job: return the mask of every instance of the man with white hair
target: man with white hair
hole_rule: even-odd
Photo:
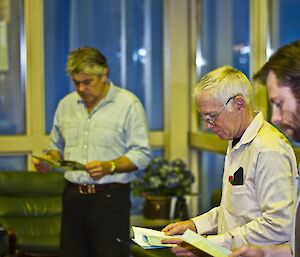
[[[293,150],[287,139],[274,127],[264,119],[262,113],[255,113],[252,106],[252,87],[246,76],[241,72],[230,66],[223,66],[206,74],[194,88],[194,98],[197,108],[207,127],[213,131],[220,138],[229,141],[225,159],[221,202],[219,207],[214,208],[206,213],[186,221],[170,224],[163,229],[166,235],[174,235],[181,234],[190,229],[200,234],[206,234],[217,233],[217,235],[212,235],[207,238],[229,249],[246,244],[281,244],[289,241],[289,232],[292,225],[293,199],[293,191],[297,174],[297,165]],[[179,245],[171,249],[177,256],[196,256],[192,253]],[[163,243],[182,243],[181,239],[167,239]]]

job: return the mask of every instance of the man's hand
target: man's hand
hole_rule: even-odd
[[[246,257],[292,257],[291,251],[288,244],[283,244],[283,245],[263,246],[245,245],[239,248],[232,251],[232,254],[228,257],[237,257],[241,256]]]
[[[169,244],[176,244],[176,246],[175,246],[170,249],[176,256],[193,257],[205,257],[208,255],[195,247],[190,245],[179,238],[169,238],[161,241],[162,243]]]
[[[237,257],[241,256],[248,257],[266,257],[265,253],[262,247],[250,245],[245,245],[235,250],[233,250],[232,254],[228,257]]]
[[[185,231],[189,229],[195,232],[196,232],[196,228],[194,222],[191,220],[185,220],[187,221],[182,221],[174,223],[172,223],[168,225],[162,230],[165,234],[166,235],[171,235],[169,236],[183,234]]]
[[[52,169],[52,165],[49,163],[44,162],[37,159],[33,157],[33,163],[37,171],[43,174],[47,173],[48,171]],[[50,160],[52,160],[51,156],[47,155],[45,155],[41,156],[45,159]]]
[[[86,164],[86,171],[89,173],[93,180],[98,180],[105,176],[105,175],[109,175],[110,173],[111,166],[110,162],[109,162],[92,161]]]

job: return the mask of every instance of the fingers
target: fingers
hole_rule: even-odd
[[[164,229],[163,227],[162,232],[167,232],[173,229],[175,225],[175,223],[172,223],[168,224]]]
[[[259,248],[254,247],[254,246],[245,245],[237,249],[234,249],[229,257],[240,257],[238,256],[252,257],[256,256],[259,257],[263,257],[262,253]]]
[[[175,255],[181,257],[179,256],[190,257],[196,257],[196,255],[192,252],[180,246],[174,246],[176,247],[172,247],[171,250]]]
[[[162,231],[165,232],[165,235],[175,235],[182,234],[188,229],[195,231],[195,227],[193,221],[191,220],[185,220],[187,221],[182,221],[174,223],[172,223],[166,226]]]
[[[161,240],[161,243],[164,244],[175,244],[177,245],[182,243],[183,241],[182,239],[174,237],[175,238],[169,238]]]
[[[92,178],[94,180],[98,180],[105,176],[106,175],[106,171],[105,173],[102,166],[102,163],[98,161],[93,161],[86,164],[86,170]]]
[[[33,157],[32,160],[33,164],[37,171],[43,174],[47,173],[48,171],[52,169],[52,165],[45,160],[51,160],[51,156],[47,155],[40,156],[42,157],[42,160],[38,159],[37,157]]]
[[[39,162],[35,163],[34,164],[34,165],[37,171],[43,174],[47,173],[50,169],[51,171],[52,166],[48,164]]]

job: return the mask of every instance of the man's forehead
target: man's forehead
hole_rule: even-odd
[[[73,81],[84,81],[93,79],[95,76],[96,75],[91,75],[83,73],[79,73],[77,74],[72,74],[72,76],[71,76]]]
[[[212,95],[204,94],[206,95],[202,94],[198,96],[197,103],[198,111],[203,114],[209,114],[216,111],[216,109],[218,109],[222,103],[216,99]]]

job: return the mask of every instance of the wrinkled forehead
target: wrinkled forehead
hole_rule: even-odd
[[[216,99],[213,94],[212,94],[208,91],[206,92],[204,91],[200,94],[199,94],[196,100],[196,103],[198,111],[202,114],[208,114],[212,112],[215,112],[219,107],[223,105],[223,103]]]

